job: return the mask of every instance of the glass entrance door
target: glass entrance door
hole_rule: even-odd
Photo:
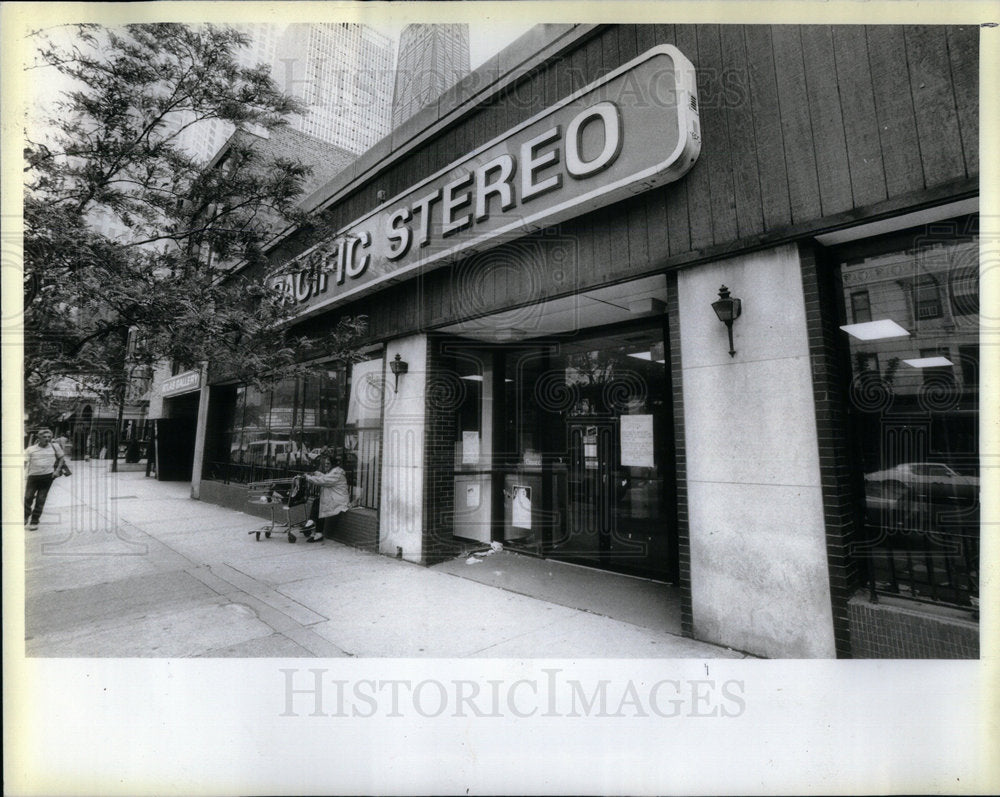
[[[505,542],[568,561],[667,580],[676,579],[677,549],[674,485],[675,481],[671,397],[663,327],[659,326],[610,332],[527,352],[510,353],[507,358],[508,396],[518,399],[515,407],[508,401],[505,408],[509,429],[506,445],[517,470],[506,477],[505,500],[510,502],[509,515],[522,523],[510,522]]]
[[[457,343],[446,349],[447,374],[451,391],[459,399],[455,408],[453,522],[453,535],[461,539],[489,543],[492,538],[493,512],[493,423],[494,405],[493,398],[494,372],[491,353]]]
[[[567,476],[567,513],[562,535],[553,541],[553,549],[563,556],[590,561],[606,568],[609,564],[609,552],[617,518],[614,490],[618,468],[615,444],[617,437],[614,421],[603,417],[581,417],[569,419],[566,426],[568,459]]]

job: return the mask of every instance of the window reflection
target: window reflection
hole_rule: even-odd
[[[857,247],[839,262],[844,318],[842,340],[849,347],[851,372],[850,401],[864,473],[864,535],[855,548],[877,590],[924,600],[967,606],[978,606],[979,536],[978,374],[978,239],[965,219],[937,230],[920,230],[866,243],[867,252]]]
[[[219,413],[212,458],[206,465],[206,478],[242,483],[280,477],[312,469],[323,451],[330,450],[339,456],[360,506],[374,508],[378,507],[381,442],[382,357],[347,365],[315,367],[301,376],[280,380],[264,391],[250,385],[241,385],[232,390]]]

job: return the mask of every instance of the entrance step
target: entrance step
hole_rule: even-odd
[[[582,610],[656,631],[681,635],[680,591],[670,584],[517,553],[504,550],[481,556],[470,556],[468,550],[457,558],[431,566],[436,570],[563,606]]]

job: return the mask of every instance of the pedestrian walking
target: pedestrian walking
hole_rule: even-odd
[[[64,463],[64,452],[62,447],[52,441],[53,435],[50,429],[44,428],[37,431],[35,444],[29,446],[25,451],[26,483],[25,500],[25,519],[29,530],[37,530],[49,490],[54,479],[62,470]]]
[[[305,479],[310,483],[320,487],[319,497],[313,504],[307,526],[312,531],[306,540],[309,542],[320,542],[325,538],[325,533],[331,531],[336,517],[350,508],[350,491],[345,472],[336,458],[329,454],[323,454],[320,458],[319,470],[305,475]]]

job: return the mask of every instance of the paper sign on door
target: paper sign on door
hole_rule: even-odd
[[[462,436],[462,464],[478,464],[480,456],[480,443],[478,431],[463,431]]]
[[[515,485],[512,503],[512,526],[514,527],[531,530],[531,486]]]
[[[655,467],[654,457],[653,416],[649,414],[642,415],[620,415],[620,436],[621,456],[620,461],[622,466]]]

